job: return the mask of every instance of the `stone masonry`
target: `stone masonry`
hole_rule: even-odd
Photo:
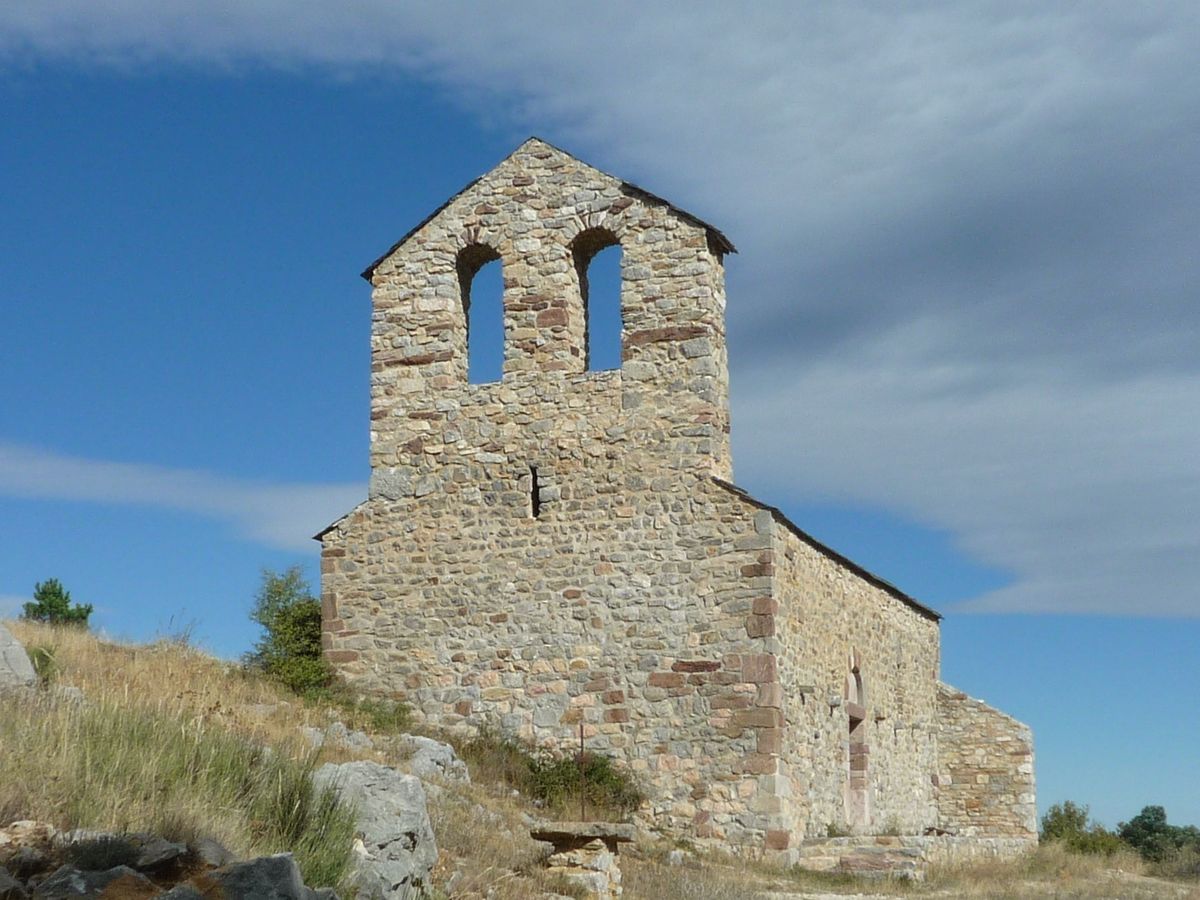
[[[829,832],[1035,836],[1031,738],[1024,726],[939,684],[939,615],[806,535],[778,511],[732,485],[723,261],[735,248],[718,230],[636,186],[594,169],[538,139],[531,139],[421,223],[364,273],[373,285],[370,485],[368,499],[321,533],[323,624],[326,655],[348,682],[364,690],[403,699],[428,723],[453,730],[491,726],[540,744],[570,746],[582,722],[589,748],[613,754],[638,773],[651,798],[642,813],[663,829],[748,850],[783,852]],[[504,360],[501,381],[469,384],[467,323],[472,281],[480,266],[498,258],[503,270]],[[610,244],[621,247],[622,366],[612,371],[588,371],[588,263]]]

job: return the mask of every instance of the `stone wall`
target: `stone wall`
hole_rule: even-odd
[[[517,480],[535,464],[554,494],[560,467],[640,454],[639,463],[673,471],[694,470],[730,477],[728,381],[725,343],[723,254],[728,245],[703,223],[533,138],[459,195],[370,269],[373,290],[371,410],[372,497],[424,496],[493,475]],[[595,246],[618,242],[622,252],[620,300],[623,329],[623,365],[618,372],[586,373],[585,308],[581,270]],[[467,310],[471,278],[482,259],[500,258],[504,285],[505,356],[501,383],[467,384]]]
[[[776,547],[778,581],[781,683],[788,703],[784,758],[795,796],[791,829],[797,836],[819,837],[830,832],[919,834],[937,821],[931,779],[936,767],[935,687],[939,661],[938,619],[913,607],[844,566],[790,530],[778,528]],[[851,715],[861,720],[851,740]],[[861,767],[861,778],[852,777],[851,764]]]
[[[541,743],[572,746],[582,720],[588,748],[615,754],[630,764],[653,796],[647,812],[662,826],[698,835],[760,846],[775,823],[772,805],[759,796],[777,763],[768,742],[778,740],[779,708],[774,655],[759,651],[762,640],[747,636],[747,621],[765,590],[755,511],[708,479],[682,478],[670,489],[648,490],[636,473],[588,472],[613,489],[612,507],[581,508],[565,516],[505,517],[456,493],[406,502],[370,500],[324,535],[323,596],[328,656],[356,687],[406,700],[423,719],[447,728],[471,728],[486,724]],[[627,516],[612,513],[627,506],[635,512]]]
[[[1027,726],[989,706],[945,684],[938,684],[938,769],[937,802],[940,828],[959,836],[1007,836],[1037,842],[1037,829],[1032,734]]]

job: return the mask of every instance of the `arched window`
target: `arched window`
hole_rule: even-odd
[[[457,272],[466,322],[468,361],[468,382],[475,384],[499,381],[503,371],[504,349],[504,321],[502,268],[499,255],[494,249],[482,244],[473,244],[460,252],[457,262]]]
[[[572,243],[574,263],[578,276],[585,316],[585,349],[586,369],[592,371],[620,369],[622,359],[621,274],[622,252],[616,236],[604,229],[595,228],[582,232]]]

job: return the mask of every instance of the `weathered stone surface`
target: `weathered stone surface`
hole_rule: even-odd
[[[450,745],[423,736],[413,735],[402,735],[397,739],[398,749],[403,753],[410,753],[405,762],[410,773],[422,779],[430,777],[466,783],[471,782],[467,766]]]
[[[219,842],[210,838],[201,838],[193,843],[190,848],[196,860],[209,867],[216,868],[225,866],[237,860],[235,855]]]
[[[0,900],[25,900],[29,896],[21,883],[16,880],[5,868],[0,867]]]
[[[137,844],[137,857],[133,864],[136,869],[143,871],[154,870],[177,863],[190,852],[186,844],[168,841],[160,837],[145,835],[140,835]]]
[[[119,866],[103,872],[83,872],[71,866],[62,866],[33,890],[32,895],[33,900],[77,900],[81,898],[113,897],[122,900],[135,900],[157,896],[161,892],[144,875],[127,866]]]
[[[29,848],[44,850],[52,846],[58,838],[58,831],[53,825],[32,820],[20,820],[0,829],[0,858],[4,858],[21,848]]]
[[[694,217],[533,138],[458,195],[372,266],[371,479],[368,499],[322,533],[322,609],[325,656],[354,687],[408,703],[421,722],[466,731],[488,726],[540,745],[574,751],[581,727],[588,749],[617,757],[635,773],[649,796],[642,813],[661,829],[761,852],[787,854],[802,838],[840,830],[921,832],[937,825],[945,807],[933,784],[939,769],[938,616],[838,555],[733,485],[725,334],[724,237]],[[467,316],[472,280],[481,265],[498,258],[503,269],[504,359],[500,381],[469,382]],[[615,243],[621,250],[622,363],[616,371],[589,371],[588,310],[595,303],[586,275],[592,254]]]
[[[531,835],[535,840],[551,843],[552,849],[546,861],[549,870],[583,891],[590,900],[610,900],[622,896],[621,873],[618,864],[618,844],[632,842],[636,837],[636,830],[632,825],[601,822],[540,822],[531,826]]]
[[[944,684],[938,684],[938,765],[935,791],[937,798],[940,828],[956,836],[1013,837],[1036,843],[1038,833],[1032,736],[1028,727],[982,702]]]
[[[164,900],[187,900],[218,898],[222,900],[312,900],[320,894],[304,885],[299,869],[292,855],[284,853],[233,864],[198,875],[163,895]]]
[[[437,860],[437,848],[426,805],[425,793],[418,778],[369,761],[323,765],[314,775],[314,784],[319,789],[331,787],[358,810],[357,829],[360,838],[355,847],[357,858],[355,884],[360,898],[403,898],[430,888],[430,871]]]
[[[36,683],[36,673],[24,648],[4,625],[0,622],[0,689],[31,686]]]
[[[342,722],[336,720],[323,730],[307,726],[301,726],[301,733],[307,742],[314,747],[320,747],[329,742],[353,750],[361,752],[374,748],[374,743],[370,736],[363,732],[350,729]]]
[[[633,842],[636,838],[636,828],[632,824],[604,822],[569,822],[546,821],[534,823],[530,830],[531,835],[535,840],[548,842],[556,846],[565,846],[578,842],[599,839],[610,845]]]

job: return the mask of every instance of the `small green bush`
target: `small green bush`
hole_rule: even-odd
[[[42,623],[56,625],[68,625],[86,628],[93,609],[92,604],[72,604],[70,594],[57,579],[51,578],[44,582],[35,583],[32,602],[25,603],[23,607],[22,618]]]
[[[332,683],[333,671],[321,653],[321,606],[296,566],[281,574],[264,570],[260,587],[251,616],[264,630],[264,635],[246,659],[248,664],[263,671],[266,675],[299,695],[322,691]]]
[[[539,801],[555,811],[568,811],[578,806],[581,794],[588,809],[596,813],[626,815],[637,809],[645,799],[645,795],[631,774],[607,755],[588,752],[583,753],[582,765],[578,754],[565,754],[533,749],[510,736],[502,735],[492,729],[482,728],[477,734],[459,747],[461,754],[477,773],[515,788],[531,799]]]
[[[1074,852],[1093,855],[1111,856],[1128,846],[1119,836],[1097,823],[1089,823],[1089,808],[1085,805],[1079,805],[1069,800],[1061,804],[1054,804],[1041,819],[1040,838],[1043,842],[1059,842]]]

